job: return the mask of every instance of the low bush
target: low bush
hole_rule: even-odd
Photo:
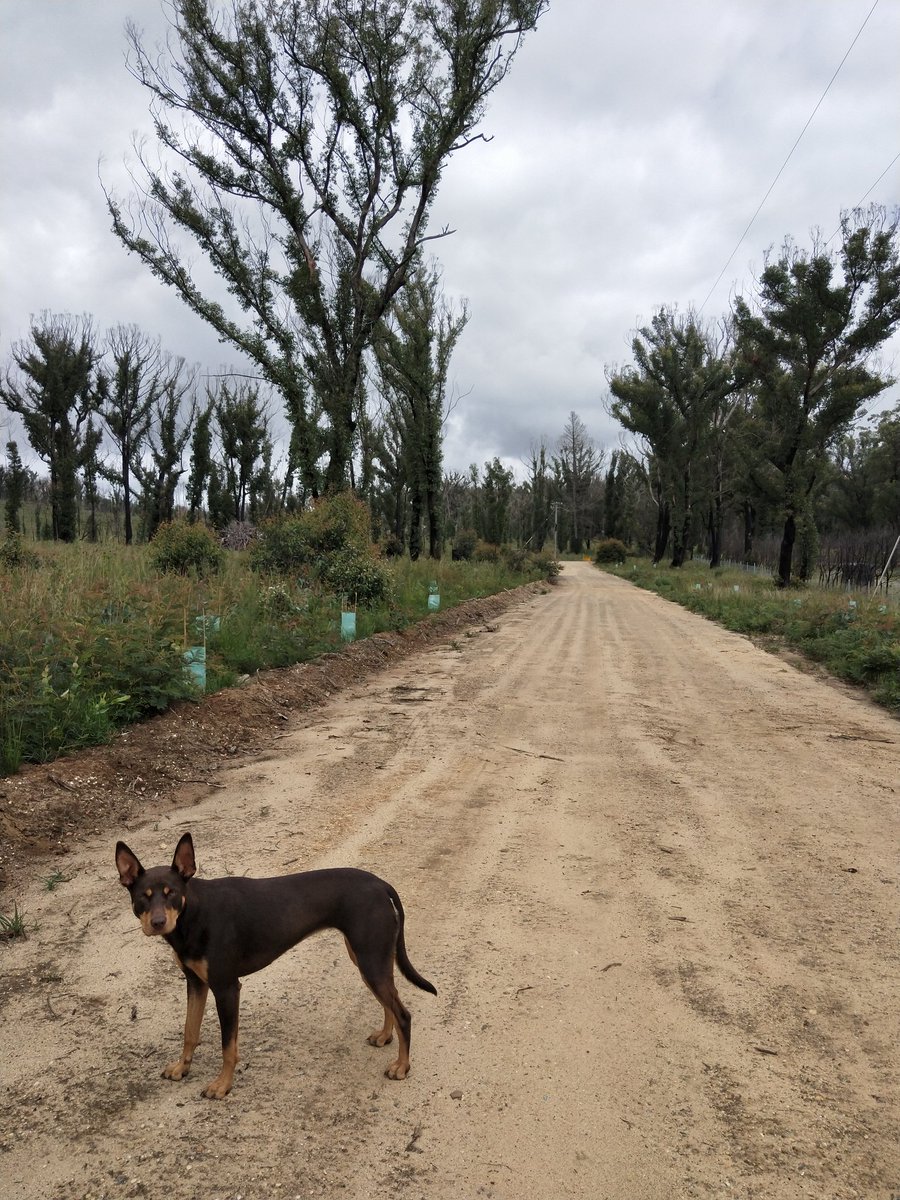
[[[15,570],[26,568],[34,568],[40,565],[40,557],[27,547],[20,533],[10,530],[3,542],[0,542],[0,568]]]
[[[160,524],[150,543],[149,560],[152,567],[162,573],[173,572],[183,574],[194,573],[201,578],[216,573],[222,568],[225,554],[214,533],[205,525],[181,520]]]
[[[259,539],[251,551],[250,563],[254,570],[296,576],[309,585],[317,585],[326,591],[364,605],[391,601],[391,574],[377,558],[377,549],[372,545],[369,512],[364,504],[348,492],[321,500],[306,512],[267,523],[261,528]]]
[[[479,540],[476,532],[471,529],[458,530],[453,540],[451,553],[453,561],[470,561],[473,557]]]
[[[594,553],[594,560],[597,564],[608,563],[623,563],[629,555],[627,547],[621,540],[614,538],[604,538],[597,543]]]
[[[475,545],[472,557],[478,562],[487,562],[496,563],[500,561],[501,555],[501,549],[499,545],[487,542],[479,539]]]

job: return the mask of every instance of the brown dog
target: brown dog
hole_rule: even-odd
[[[436,996],[436,988],[412,967],[405,948],[403,907],[393,886],[366,871],[349,868],[312,871],[265,879],[230,877],[208,880],[197,879],[192,837],[186,832],[178,842],[171,866],[146,869],[123,842],[116,843],[116,863],[121,884],[130,892],[133,910],[147,936],[163,936],[174,951],[187,982],[187,1011],[182,1058],[164,1068],[163,1077],[179,1081],[189,1073],[210,988],[214,994],[221,1028],[223,1063],[220,1073],[203,1091],[204,1096],[221,1100],[231,1090],[237,1058],[240,977],[262,969],[313,932],[332,927],[343,933],[349,954],[370,989],[383,1006],[383,1027],[369,1036],[370,1045],[385,1046],[397,1028],[399,1055],[385,1072],[390,1079],[404,1079],[409,1071],[411,1015],[400,999],[394,981],[394,962],[409,981]]]

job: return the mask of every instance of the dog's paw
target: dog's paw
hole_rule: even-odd
[[[383,1030],[379,1030],[369,1035],[366,1040],[371,1045],[377,1047],[382,1047],[389,1044],[393,1041],[393,1035],[391,1031],[385,1034]]]
[[[162,1072],[162,1077],[170,1080],[179,1081],[186,1077],[190,1069],[190,1063],[186,1063],[181,1059],[167,1065]]]
[[[406,1078],[408,1074],[410,1066],[409,1062],[402,1062],[398,1059],[386,1069],[385,1074],[389,1079],[398,1080],[402,1080]]]
[[[230,1078],[226,1080],[219,1076],[203,1089],[201,1095],[205,1098],[218,1100],[222,1100],[231,1091],[232,1082]]]

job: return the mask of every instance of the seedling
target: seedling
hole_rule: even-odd
[[[13,914],[10,918],[0,913],[0,938],[8,939],[19,938],[25,939],[27,935],[24,914],[18,910],[17,904],[14,903]]]
[[[62,871],[57,870],[44,880],[45,890],[49,892],[55,891],[59,884],[71,881],[71,877],[64,875]]]

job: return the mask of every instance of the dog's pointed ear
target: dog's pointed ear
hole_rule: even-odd
[[[186,832],[178,842],[173,859],[172,866],[186,881],[196,874],[196,865],[194,849],[191,834]]]
[[[115,860],[119,874],[120,884],[129,889],[143,873],[144,869],[135,855],[124,842],[118,841],[116,847]]]

